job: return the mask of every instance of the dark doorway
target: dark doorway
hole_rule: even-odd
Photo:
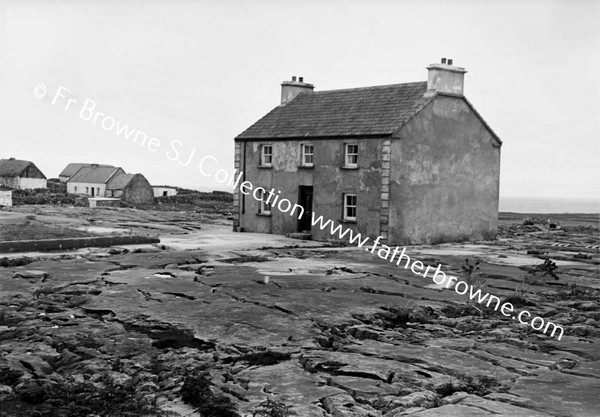
[[[303,207],[304,211],[303,215],[298,221],[298,232],[311,232],[312,207],[313,205],[313,186],[299,186],[299,205]]]
[[[91,187],[91,194],[93,198],[95,195],[95,188],[93,187]]]

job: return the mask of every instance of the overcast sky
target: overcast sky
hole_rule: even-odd
[[[321,90],[421,81],[426,80],[426,66],[446,56],[466,69],[465,94],[503,141],[500,196],[591,197],[600,195],[600,1],[264,1],[62,1],[0,0],[0,158],[13,157],[34,161],[49,178],[56,176],[68,162],[95,162],[121,166],[128,172],[142,172],[151,183],[193,187],[212,186],[220,188],[213,178],[202,176],[195,167],[201,158],[209,155],[218,161],[209,167],[233,170],[233,138],[280,102],[280,83],[297,74]],[[159,140],[149,148],[117,134],[109,119],[102,128],[100,119],[107,116]],[[89,111],[81,113],[86,100],[96,104],[93,114],[101,112],[94,124]],[[51,104],[60,86],[71,91],[64,92]],[[180,152],[179,160],[173,160],[172,145]],[[188,167],[181,166],[196,149]],[[76,100],[65,110],[69,98]]]

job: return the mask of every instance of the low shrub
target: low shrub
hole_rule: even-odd
[[[183,385],[180,392],[183,401],[197,408],[197,411],[204,417],[241,417],[237,412],[237,406],[228,396],[214,394],[211,388],[212,382],[210,374],[205,371],[194,370],[190,372],[185,376]]]
[[[67,205],[88,206],[87,199],[73,194],[68,194],[60,189],[49,189],[19,190],[13,190],[13,205]]]
[[[40,417],[53,417],[58,416],[73,417],[93,415],[102,416],[138,416],[142,415],[155,416],[161,416],[155,402],[148,400],[145,393],[137,393],[135,385],[127,386],[117,385],[109,376],[105,376],[96,385],[89,382],[77,383],[58,383],[47,380],[28,380],[15,390],[17,399],[34,407],[29,407],[29,415]]]
[[[266,417],[286,417],[290,416],[290,407],[283,403],[269,398],[259,404],[259,409],[253,412],[253,417],[263,416]]]

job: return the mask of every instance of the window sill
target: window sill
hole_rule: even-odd
[[[352,224],[356,224],[357,223],[356,219],[340,219],[339,222],[340,223]]]
[[[258,168],[261,169],[271,169],[274,167],[271,165],[259,165]]]
[[[256,213],[256,216],[263,217],[271,217],[271,216],[270,212],[269,214],[263,213]]]
[[[314,165],[300,165],[299,164],[298,169],[314,169]]]
[[[360,168],[357,166],[342,166],[341,169],[346,170],[357,170]]]

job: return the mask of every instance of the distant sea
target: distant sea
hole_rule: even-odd
[[[499,208],[499,212],[530,213],[573,213],[600,214],[600,199],[581,199],[559,198],[543,198],[521,197],[500,197]],[[214,187],[201,187],[192,187],[199,191],[210,192],[215,189],[225,191],[232,192],[232,188]]]
[[[510,197],[500,197],[499,210],[501,212],[530,213],[600,213],[600,200],[588,199],[549,198]]]

